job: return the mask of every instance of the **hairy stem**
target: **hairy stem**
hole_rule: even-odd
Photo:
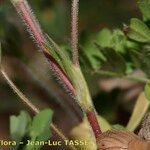
[[[34,113],[38,113],[39,111],[38,107],[37,109],[36,106],[33,105],[26,97],[15,85],[9,78],[5,71],[2,69],[1,68],[1,73],[4,78],[14,92],[14,94],[15,92],[18,96],[26,106],[30,108]]]
[[[90,123],[96,139],[97,144],[99,142],[100,134],[101,136],[102,132],[99,125],[96,115],[96,113],[93,109],[92,111],[88,111],[86,112],[87,118],[89,122]]]
[[[22,62],[15,58],[9,57],[7,60],[8,63],[12,68],[18,74],[20,78],[28,84],[34,87],[34,91],[40,98],[45,100],[52,109],[56,109],[59,107],[60,107],[66,111],[70,117],[73,117],[77,122],[81,120],[82,115],[78,108],[70,101],[70,97],[65,94],[65,95],[61,92],[64,92],[54,84],[53,81],[50,80],[48,83],[47,80],[43,80],[43,76],[41,76],[40,72],[34,72]],[[55,92],[55,91],[56,87],[57,89],[57,92]],[[40,93],[39,95],[39,91],[40,89]],[[42,77],[42,81],[41,79]],[[42,91],[42,95],[41,93]]]
[[[19,13],[27,28],[30,34],[37,44],[40,50],[42,51],[49,62],[51,67],[51,69],[55,75],[63,85],[69,92],[72,96],[76,98],[76,91],[72,84],[72,83],[68,78],[68,76],[64,73],[62,69],[59,65],[51,55],[48,55],[45,45],[47,42],[47,40],[43,34],[39,24],[38,23],[29,6],[26,0],[11,0],[14,5],[16,9]],[[78,4],[79,0],[73,0],[72,7],[72,42],[73,58],[73,62],[75,66],[79,67],[78,54]],[[92,116],[91,114],[89,118],[88,115],[90,114],[86,113],[86,114],[89,121],[90,125],[93,130],[95,137],[99,137],[97,135],[98,132],[94,132],[98,129],[99,129],[99,125],[97,120],[96,113],[94,112],[92,112]],[[85,109],[83,106],[83,110],[86,112],[88,112],[91,110]],[[92,106],[91,106],[92,108],[94,107]],[[94,121],[95,119],[95,123]]]
[[[23,94],[11,80],[8,76],[6,72],[2,69],[1,68],[1,73],[4,78],[8,84],[15,93],[20,99],[22,103],[26,105],[32,112],[36,114],[39,113],[40,110]],[[55,124],[51,123],[50,127],[52,128],[57,135],[59,135],[59,137],[63,140],[68,140],[68,138],[63,134],[61,130],[57,128]],[[78,150],[72,145],[67,145],[73,150]]]
[[[51,68],[51,69],[57,78],[61,80],[62,85],[64,86],[67,91],[73,95],[75,95],[75,92],[73,87],[71,83],[64,72],[62,70],[56,62],[52,57],[48,57],[46,48],[45,47],[46,42],[47,44],[47,40],[42,31],[39,24],[30,7],[26,0],[11,0],[17,11],[20,15],[27,28],[28,31],[31,36],[40,50],[43,52],[47,59],[50,64]]]
[[[79,0],[72,0],[72,8],[71,13],[72,11],[71,18],[72,16],[71,27],[72,28],[71,35],[71,39],[72,55],[73,63],[77,66],[79,66],[78,53],[78,18],[79,4]]]

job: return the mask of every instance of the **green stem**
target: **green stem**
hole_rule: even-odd
[[[145,77],[141,77],[133,75],[128,75],[130,74],[124,75],[122,75],[114,72],[101,70],[100,71],[96,71],[93,73],[99,74],[106,77],[106,76],[109,77],[121,78],[125,79],[132,80],[144,83],[150,83],[150,80],[149,79]]]
[[[131,75],[127,75],[127,76],[122,77],[130,80],[138,81],[144,83],[150,83],[150,80],[148,78],[135,76]]]

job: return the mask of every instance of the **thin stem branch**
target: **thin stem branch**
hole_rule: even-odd
[[[150,83],[150,79],[149,79],[145,77],[141,77],[130,74],[124,75],[119,74],[114,72],[101,70],[99,71],[93,72],[98,74],[107,77],[105,76],[110,77],[119,78],[131,80],[136,81],[143,83]]]
[[[39,111],[39,109],[34,106],[27,98],[15,85],[10,79],[6,73],[3,69],[1,69],[1,73],[5,80],[14,92],[17,96],[18,94],[18,96],[26,106],[30,108],[34,113],[38,113]]]
[[[148,78],[136,76],[134,75],[128,75],[123,77],[123,78],[130,80],[136,81],[144,83],[150,83],[150,80]]]
[[[34,113],[36,114],[39,113],[40,110],[21,92],[18,88],[11,80],[8,76],[6,72],[2,69],[1,68],[1,73],[3,77],[8,84],[14,92],[20,99],[23,103],[24,104]],[[55,124],[51,123],[50,127],[54,130],[57,135],[59,135],[59,138],[60,136],[62,140],[68,140],[68,138],[63,134],[61,130],[57,128]],[[73,150],[78,150],[72,145],[67,145]]]
[[[78,20],[79,4],[79,0],[72,0],[72,4],[71,17],[72,17],[71,20],[72,18],[71,25],[71,31],[72,29],[71,34],[71,39],[72,55],[73,63],[77,66],[79,66],[78,51]]]

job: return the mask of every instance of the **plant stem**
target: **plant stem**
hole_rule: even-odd
[[[99,142],[100,134],[101,136],[102,132],[101,130],[96,116],[97,116],[95,110],[94,112],[94,108],[93,110],[89,111],[86,112],[86,115],[89,122],[91,126],[95,136],[97,144]]]
[[[136,81],[144,83],[150,83],[150,80],[148,78],[142,77],[131,75],[126,75],[128,76],[124,76],[123,78]]]
[[[36,43],[36,44],[38,47],[43,53],[47,59],[50,64],[51,68],[51,69],[57,78],[61,80],[58,80],[62,83],[63,87],[65,87],[70,94],[75,95],[75,92],[73,87],[67,76],[62,70],[60,67],[53,58],[47,55],[47,51],[45,47],[45,42],[46,44],[47,40],[43,34],[43,33],[38,22],[36,18],[32,12],[30,7],[26,0],[11,0],[17,11],[20,15],[27,28],[28,31],[31,36]]]
[[[137,81],[143,83],[150,83],[150,80],[149,79],[145,77],[141,77],[129,74],[125,75],[122,75],[114,72],[101,70],[99,71],[97,71],[93,73],[97,73],[103,76],[111,77],[120,78],[131,80]]]
[[[8,63],[12,68],[19,76],[24,81],[28,84],[34,87],[33,91],[34,89],[37,95],[38,93],[40,97],[40,98],[44,99],[48,104],[49,107],[53,109],[53,108],[56,109],[59,107],[60,107],[66,111],[68,115],[68,116],[72,117],[78,122],[82,120],[82,116],[81,111],[74,106],[70,100],[70,97],[61,93],[63,92],[59,87],[58,89],[54,82],[50,80],[48,83],[47,80],[43,80],[43,77],[41,73],[36,71],[32,72],[31,68],[28,67],[23,63],[17,59],[15,58],[10,57],[7,61]],[[55,89],[57,88],[57,92],[55,92]],[[39,93],[40,90],[40,95]],[[42,81],[41,79],[42,77]],[[42,95],[41,93],[42,91]]]
[[[75,90],[71,82],[67,76],[56,61],[44,50],[43,49],[43,53],[47,59],[50,64],[51,69],[54,74],[59,80],[59,81],[66,90],[71,96],[75,97]]]
[[[34,113],[38,113],[39,111],[39,109],[34,106],[26,97],[15,85],[9,78],[5,71],[2,69],[1,68],[1,73],[4,78],[8,84],[12,89],[14,92],[15,93],[17,94],[24,104],[30,108]]]
[[[79,4],[79,0],[72,0],[72,8],[71,13],[72,11],[71,16],[72,17],[71,20],[72,18],[71,25],[72,30],[71,33],[71,40],[72,54],[73,64],[77,66],[79,66],[78,53],[78,20]]]
[[[39,113],[40,110],[21,92],[18,88],[11,80],[8,76],[6,72],[2,69],[1,68],[1,73],[5,80],[14,92],[20,99],[23,103],[24,104],[35,114]],[[59,138],[60,136],[62,140],[68,140],[68,138],[63,134],[61,130],[57,128],[55,124],[51,123],[50,127],[52,128],[57,135],[59,135]],[[73,150],[78,150],[72,145],[67,145]]]
[[[11,0],[15,7],[17,11],[20,15],[23,21],[24,21],[31,36],[35,41],[40,49],[42,51],[49,62],[51,67],[51,69],[55,75],[67,90],[76,98],[76,93],[75,89],[72,84],[68,77],[57,63],[53,57],[50,56],[52,55],[48,55],[47,51],[45,48],[45,44],[47,41],[47,40],[43,34],[39,24],[38,23],[30,8],[26,0]],[[79,67],[78,54],[78,12],[78,4],[79,0],[73,0],[72,9],[72,42],[73,58],[73,62],[75,66]],[[95,137],[98,137],[98,133],[97,131],[99,128],[99,126],[95,112],[91,112],[91,113],[86,114],[89,121],[91,127],[92,127]],[[85,112],[89,112],[91,110],[87,110],[83,108],[83,109]],[[91,116],[89,118],[88,114],[89,115]]]

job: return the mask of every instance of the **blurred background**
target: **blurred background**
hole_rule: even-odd
[[[56,82],[50,72],[49,65],[41,53],[36,48],[28,34],[24,29],[23,23],[20,20],[15,10],[9,0],[0,0],[0,41],[2,45],[2,64],[9,76],[31,101],[40,108],[51,107],[54,111],[54,122],[67,134],[75,125],[80,123],[83,115],[77,104],[73,102]],[[136,99],[143,87],[143,85],[135,82],[122,79],[106,78],[100,76],[92,73],[92,69],[86,63],[82,63],[82,57],[81,60],[81,65],[90,89],[97,112],[108,120],[112,124],[119,124],[126,125],[133,108]],[[79,22],[80,42],[87,40],[86,35],[94,35],[102,29],[105,28],[113,29],[118,28],[122,29],[123,25],[129,23],[130,18],[135,17],[142,18],[136,4],[136,0],[80,0]],[[64,51],[70,52],[70,45],[68,44],[70,41],[70,0],[28,0],[32,7],[39,21],[44,32],[45,32],[61,46]],[[8,86],[0,75],[0,139],[9,139],[9,115],[17,114],[22,110],[28,110],[20,102],[18,98]],[[139,74],[138,70],[136,73]]]

